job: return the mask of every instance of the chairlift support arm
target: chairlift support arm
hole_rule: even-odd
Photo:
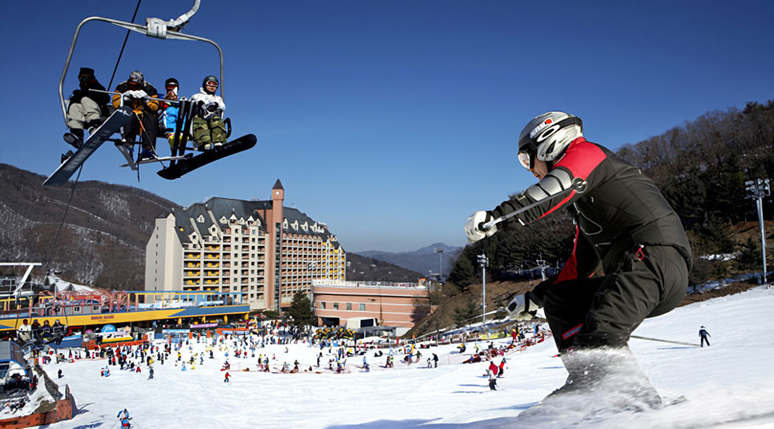
[[[93,16],[87,18],[80,22],[76,29],[60,80],[59,85],[59,91],[60,103],[65,123],[68,121],[67,112],[63,89],[64,83],[78,38],[80,31],[84,24],[93,21],[99,21],[111,24],[155,38],[197,41],[208,43],[215,47],[218,51],[220,63],[220,96],[225,99],[224,92],[223,65],[223,55],[222,50],[219,45],[212,40],[196,36],[184,34],[180,32],[190,19],[198,10],[201,0],[195,0],[195,3],[191,10],[174,20],[164,21],[158,18],[146,18],[146,26],[108,18]]]
[[[27,266],[26,272],[22,277],[16,287],[12,295],[13,296],[18,297],[21,291],[23,286],[26,282],[35,266],[40,266],[43,264],[41,263],[19,262],[21,263],[0,263],[0,266]]]

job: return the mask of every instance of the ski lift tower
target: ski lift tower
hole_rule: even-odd
[[[747,198],[752,199],[756,199],[757,210],[760,228],[761,238],[761,244],[763,268],[762,283],[768,285],[767,278],[766,248],[763,210],[763,198],[771,195],[770,184],[769,179],[758,179],[754,181],[752,180],[745,182],[747,193]]]
[[[439,254],[439,284],[441,284],[443,279],[443,271],[442,266],[443,268],[443,262],[442,264],[444,250],[440,248],[439,249],[435,249],[434,252]]]
[[[483,253],[479,255],[478,254],[477,259],[482,269],[482,327],[486,322],[486,269],[489,264],[489,260],[485,253]]]

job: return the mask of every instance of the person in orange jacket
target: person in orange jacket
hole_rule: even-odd
[[[139,133],[141,137],[142,149],[138,157],[138,162],[143,159],[155,157],[155,143],[158,132],[158,113],[160,106],[156,88],[145,81],[143,73],[139,71],[133,71],[128,80],[119,84],[116,88],[117,94],[113,95],[112,103],[115,108],[125,105],[130,106],[134,114],[124,126],[124,141],[133,142]]]

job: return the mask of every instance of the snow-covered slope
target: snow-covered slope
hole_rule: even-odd
[[[551,340],[509,355],[504,378],[498,382],[498,391],[490,391],[483,376],[487,363],[461,364],[452,346],[423,350],[423,360],[433,352],[440,356],[440,367],[428,370],[425,364],[405,365],[396,359],[395,369],[380,369],[384,359],[367,355],[373,371],[359,372],[363,357],[349,358],[350,374],[329,373],[270,374],[255,372],[258,353],[276,357],[275,366],[298,359],[304,369],[315,364],[319,350],[302,345],[272,346],[256,350],[256,358],[234,359],[232,347],[229,360],[232,366],[230,383],[224,383],[224,373],[219,370],[226,356],[216,348],[215,358],[184,372],[172,363],[154,364],[155,378],[149,381],[146,366],[140,374],[112,369],[110,378],[99,377],[104,360],[46,365],[46,369],[53,378],[61,367],[65,376],[57,382],[70,385],[80,412],[74,419],[49,426],[53,428],[117,427],[116,413],[127,407],[137,428],[354,428],[446,428],[563,427],[573,423],[559,421],[531,422],[526,427],[517,415],[563,383],[566,373]],[[703,348],[632,339],[630,345],[662,395],[671,399],[683,396],[688,400],[653,412],[612,414],[600,419],[576,422],[575,427],[645,428],[774,427],[774,346],[773,329],[774,289],[757,288],[747,292],[679,308],[668,314],[645,322],[634,334],[638,335],[698,344],[698,328],[704,324],[712,336],[712,346]],[[187,348],[182,351],[184,360],[190,356]],[[193,344],[194,353],[204,347]],[[327,366],[327,348],[322,365]]]

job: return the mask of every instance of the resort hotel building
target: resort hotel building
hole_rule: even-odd
[[[146,247],[145,292],[184,291],[210,292],[222,294],[207,296],[212,302],[196,302],[199,306],[221,304],[249,304],[250,311],[270,310],[280,312],[289,307],[295,294],[300,291],[306,294],[312,302],[318,325],[339,325],[360,328],[371,326],[392,326],[404,332],[431,311],[426,288],[418,283],[346,282],[347,255],[342,246],[324,223],[318,222],[297,209],[283,206],[284,188],[278,179],[272,189],[271,200],[247,201],[215,197],[184,209],[169,210],[156,218],[154,229]]]
[[[271,310],[276,311],[289,307],[295,293],[299,291],[311,294],[312,280],[345,281],[346,253],[325,224],[318,222],[296,209],[283,206],[284,188],[278,179],[272,189],[271,199],[264,201],[246,201],[214,197],[203,203],[197,203],[185,209],[171,210],[156,218],[155,226],[146,248],[145,291],[208,291],[226,293],[237,302],[249,304],[251,311]]]

